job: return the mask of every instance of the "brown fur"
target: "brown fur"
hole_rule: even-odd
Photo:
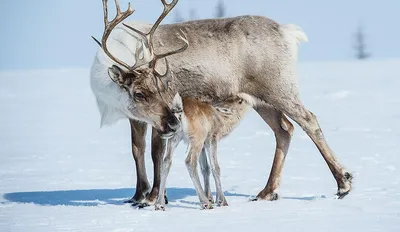
[[[174,131],[176,124],[166,104],[178,91],[184,98],[188,97],[203,100],[213,104],[228,97],[244,93],[250,96],[258,102],[256,110],[268,125],[274,130],[277,144],[271,175],[266,187],[258,194],[257,199],[272,199],[279,182],[284,159],[290,144],[291,128],[288,123],[282,123],[287,116],[297,123],[313,141],[328,165],[337,183],[338,188],[337,195],[341,198],[351,191],[350,175],[336,158],[324,137],[316,116],[305,107],[300,99],[296,69],[298,46],[299,42],[307,40],[306,36],[296,25],[283,25],[265,17],[255,16],[241,16],[232,18],[200,20],[174,24],[163,24],[157,28],[152,43],[157,54],[172,51],[189,44],[186,51],[168,57],[170,70],[162,80],[171,84],[160,95],[150,83],[154,84],[153,62],[134,70],[136,74],[132,76],[125,70],[121,72],[121,92],[114,91],[106,83],[109,79],[106,71],[115,66],[115,62],[107,62],[101,63],[100,58],[96,59],[92,69],[92,87],[100,102],[110,108],[115,107],[117,112],[122,112],[128,118],[147,122],[156,128],[158,133],[170,136]],[[125,27],[116,27],[118,35],[112,38],[109,42],[120,49],[125,57],[136,56],[132,54],[136,49],[138,34]],[[138,23],[130,23],[129,25],[142,31],[148,32],[152,26]],[[146,101],[135,98],[138,88],[146,90]],[[166,66],[164,60],[160,60],[155,67],[160,73],[164,73]],[[177,34],[182,32],[188,36],[181,40]],[[154,156],[155,166],[159,166],[160,159]],[[121,106],[116,106],[115,99],[121,99]],[[100,52],[99,57],[105,54]]]
[[[209,186],[208,169],[207,157],[203,157],[199,160],[200,156],[207,155],[210,163],[217,190],[217,204],[221,206],[226,206],[227,204],[222,188],[220,177],[220,169],[216,155],[218,141],[223,137],[228,135],[239,122],[251,105],[238,96],[234,96],[214,105],[207,104],[188,97],[179,101],[180,97],[175,97],[172,104],[172,110],[177,118],[182,122],[182,130],[169,140],[168,150],[164,159],[162,175],[161,191],[156,205],[156,209],[164,209],[165,202],[163,193],[166,187],[166,180],[170,168],[173,151],[182,138],[188,141],[188,154],[186,158],[186,164],[202,206],[207,209],[211,208],[212,198]],[[197,172],[197,162],[200,161],[205,186],[203,192]],[[208,151],[204,154],[204,148]]]

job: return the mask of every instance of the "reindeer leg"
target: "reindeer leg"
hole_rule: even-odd
[[[193,182],[196,191],[203,209],[212,209],[212,205],[209,200],[202,188],[199,176],[198,175],[197,166],[198,158],[202,149],[203,145],[203,143],[196,143],[190,142],[187,151],[187,157],[185,161],[189,174]]]
[[[131,131],[132,151],[133,157],[135,161],[137,177],[136,187],[136,191],[133,197],[129,200],[125,201],[125,203],[138,203],[142,201],[148,193],[149,189],[149,183],[147,177],[145,166],[145,162],[144,157],[146,144],[145,140],[147,128],[147,124],[133,120],[129,120],[130,122]]]
[[[316,116],[311,112],[306,109],[300,101],[296,99],[291,101],[285,101],[285,103],[280,105],[283,112],[299,124],[302,128],[312,140],[320,152],[326,162],[332,173],[337,183],[338,189],[336,194],[338,197],[340,199],[344,197],[351,191],[352,179],[352,175],[347,171],[343,168],[334,155],[333,151],[329,147],[317,120]]]
[[[165,150],[166,144],[165,140],[160,137],[156,129],[153,128],[152,131],[152,152],[151,150],[152,155],[154,174],[153,186],[151,191],[145,198],[138,206],[140,208],[146,207],[152,205],[154,205],[158,197],[161,179],[161,164],[162,160]]]
[[[161,182],[159,194],[155,205],[155,210],[165,210],[166,198],[165,199],[166,187],[166,183],[170,168],[172,164],[172,160],[173,152],[177,144],[178,143],[174,144],[173,138],[167,141],[167,150],[164,159],[162,163],[161,172]]]
[[[213,198],[211,191],[210,184],[210,173],[211,175],[210,169],[209,162],[208,164],[206,150],[204,146],[206,145],[204,145],[202,149],[199,161],[201,170],[204,180],[204,191],[206,194],[208,198],[211,203],[214,203]]]
[[[275,154],[272,167],[270,173],[268,181],[265,187],[257,196],[254,200],[277,200],[279,197],[276,191],[280,185],[280,181],[284,164],[285,158],[287,154],[294,128],[293,126],[281,112],[267,105],[262,105],[255,109],[258,113],[263,119],[271,128],[274,132],[276,140],[276,145]]]
[[[210,142],[211,143],[207,143],[207,154],[210,161],[212,173],[215,181],[216,191],[216,202],[218,206],[228,206],[228,204],[224,195],[222,188],[220,177],[220,168],[217,157],[217,143],[218,143],[216,138],[212,138]]]

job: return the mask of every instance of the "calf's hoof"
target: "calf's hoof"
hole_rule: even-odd
[[[213,207],[211,203],[202,203],[201,206],[201,208],[206,210],[213,209]]]
[[[222,199],[217,199],[217,205],[221,207],[222,206],[228,206],[227,200],[224,198]]]
[[[218,205],[219,206],[221,207],[228,206],[228,203],[225,201],[221,202],[219,202]]]

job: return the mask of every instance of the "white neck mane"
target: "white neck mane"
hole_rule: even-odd
[[[115,83],[111,80],[108,74],[108,68],[117,64],[106,55],[101,48],[99,48],[91,68],[90,81],[92,91],[96,98],[97,104],[101,117],[101,126],[113,124],[120,119],[127,118],[135,118],[128,109],[132,107],[130,103],[129,95],[124,91]],[[133,65],[135,62],[134,57],[134,53],[136,49],[137,39],[133,32],[123,26],[117,26],[112,32],[108,40],[107,46],[111,54],[129,65]],[[132,22],[128,24],[142,31],[148,31],[151,26],[150,24]],[[119,67],[124,68],[119,65]]]

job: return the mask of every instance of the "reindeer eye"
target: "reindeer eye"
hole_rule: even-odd
[[[138,100],[144,100],[145,98],[144,94],[143,94],[139,92],[135,92],[134,94],[134,98]]]

